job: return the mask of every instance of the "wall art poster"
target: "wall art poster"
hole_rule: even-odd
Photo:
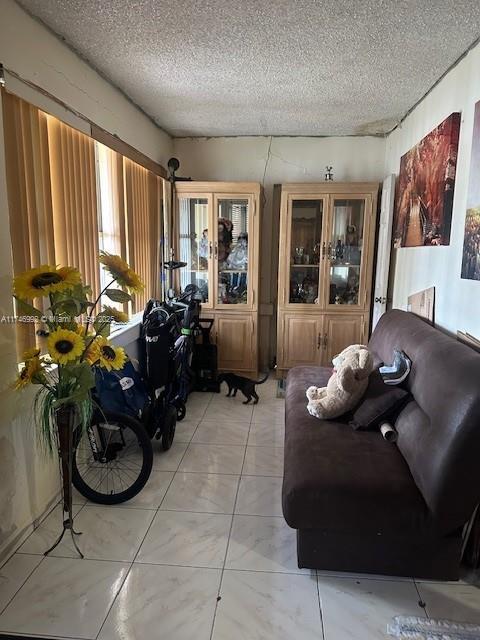
[[[450,237],[460,124],[460,113],[453,113],[427,135],[401,158],[399,175],[397,186],[394,228],[394,248],[404,247],[449,245]]]
[[[480,280],[480,100],[475,106],[473,136],[468,190],[467,195],[467,205],[463,251],[461,277],[463,279]]]

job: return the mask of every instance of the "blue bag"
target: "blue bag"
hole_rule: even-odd
[[[147,389],[141,377],[134,367],[131,361],[128,360],[121,370],[109,372],[96,366],[95,373],[95,380],[96,394],[100,407],[105,411],[126,414],[140,419],[150,401]]]

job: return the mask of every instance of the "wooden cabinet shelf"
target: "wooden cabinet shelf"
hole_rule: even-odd
[[[202,295],[202,316],[214,319],[212,338],[218,346],[218,370],[239,372],[243,375],[255,376],[258,370],[258,308],[261,195],[262,189],[260,183],[188,182],[176,183],[176,255],[178,259],[187,263],[187,267],[179,272],[177,286],[182,290],[189,284],[196,284]]]
[[[326,182],[317,184],[289,184],[281,186],[278,293],[277,363],[279,376],[284,376],[289,368],[299,365],[330,365],[333,356],[350,344],[366,341],[369,321],[378,189],[378,183],[338,183]]]

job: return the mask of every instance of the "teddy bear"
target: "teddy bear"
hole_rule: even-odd
[[[356,344],[346,348],[332,360],[334,371],[328,382],[326,387],[320,388],[312,386],[307,389],[306,394],[309,401],[307,408],[312,416],[322,419],[332,419],[340,416],[353,409],[358,403],[367,389],[369,376],[374,368],[374,361],[372,355],[366,346]]]

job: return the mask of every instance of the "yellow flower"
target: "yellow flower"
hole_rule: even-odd
[[[99,315],[101,319],[105,318],[105,322],[113,321],[117,323],[127,323],[129,319],[128,314],[122,311],[110,306],[104,306],[103,312]]]
[[[93,336],[94,335],[92,330],[90,326],[88,326],[88,332],[87,329],[87,325],[79,324],[75,327],[75,332],[80,336],[84,338],[91,335]]]
[[[59,268],[51,265],[42,265],[42,266],[29,270],[14,277],[13,290],[15,296],[23,300],[47,296],[51,293],[66,291],[70,290],[81,283],[81,275],[77,269],[70,267],[63,267]]]
[[[127,287],[130,291],[139,293],[144,289],[144,285],[139,276],[133,271],[125,260],[119,256],[110,254],[106,252],[101,252],[100,254],[99,261],[121,287]]]
[[[85,340],[77,332],[66,329],[59,328],[52,332],[47,339],[47,345],[49,353],[55,363],[62,364],[66,364],[70,361],[74,360],[81,356],[85,348]]]
[[[41,362],[38,357],[33,357],[33,358],[26,360],[14,384],[14,388],[17,390],[23,389],[31,383],[41,382],[44,374]]]
[[[101,336],[98,336],[92,345],[92,350],[96,357],[94,361],[104,368],[109,371],[123,368],[127,358],[123,348],[114,346],[105,338]]]
[[[32,359],[37,358],[40,356],[40,349],[36,348],[30,348],[23,353],[23,362],[26,362]]]

